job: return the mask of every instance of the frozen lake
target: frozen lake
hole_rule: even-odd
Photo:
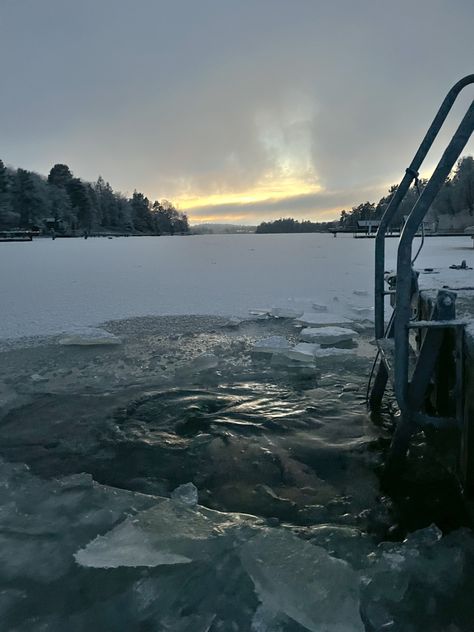
[[[340,236],[336,239],[327,234],[301,234],[297,235],[212,235],[206,236],[67,239],[39,239],[30,243],[0,243],[0,289],[2,300],[0,336],[6,338],[52,334],[79,326],[94,325],[107,320],[149,315],[209,314],[214,315],[246,315],[249,309],[310,303],[347,303],[368,305],[372,303],[374,241]],[[447,265],[466,259],[469,265],[474,265],[474,251],[469,237],[455,238],[428,238],[417,264],[420,268]],[[387,261],[392,265],[398,239],[387,239]],[[353,290],[369,292],[369,296],[362,300]]]

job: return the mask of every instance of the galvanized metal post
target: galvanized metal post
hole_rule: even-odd
[[[458,81],[451,89],[445,98],[425,136],[416,154],[407,170],[381,220],[375,240],[375,282],[374,287],[375,325],[375,336],[378,340],[384,336],[384,302],[385,298],[384,287],[385,247],[385,235],[400,205],[426,156],[461,90],[468,85],[474,83],[474,73]]]
[[[411,263],[412,257],[412,243],[419,226],[474,130],[474,101],[467,112],[450,142],[423,192],[411,212],[404,226],[400,239],[397,257],[397,275],[395,317],[394,322],[395,356],[395,393],[402,417],[399,423],[406,428],[400,428],[400,433],[404,438],[409,437],[408,427],[410,423],[408,403],[408,378],[409,334],[408,326],[411,316],[411,301],[412,279]],[[397,442],[397,452],[403,452],[404,446]]]

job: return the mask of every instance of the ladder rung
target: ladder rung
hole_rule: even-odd
[[[408,324],[409,329],[439,328],[451,328],[462,327],[466,326],[467,322],[462,320],[448,320],[444,321],[440,320],[434,320],[426,321],[419,320],[421,321],[413,321]]]

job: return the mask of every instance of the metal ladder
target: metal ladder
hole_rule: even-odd
[[[411,437],[418,428],[428,425],[440,426],[462,424],[462,358],[464,322],[456,320],[455,306],[456,294],[442,289],[439,293],[426,320],[412,320],[412,300],[417,286],[415,273],[412,268],[412,242],[426,214],[470,137],[474,127],[474,100],[448,145],[426,186],[409,214],[400,237],[397,254],[396,284],[395,289],[385,290],[384,280],[385,264],[385,236],[395,215],[412,183],[418,176],[418,171],[441,128],[457,97],[464,87],[474,83],[474,73],[463,78],[449,91],[389,204],[381,220],[375,240],[375,333],[380,359],[370,396],[369,403],[372,411],[379,410],[389,377],[391,379],[400,413],[390,447],[388,467],[401,465],[406,455]],[[455,414],[446,418],[440,415],[440,406],[429,407],[432,414],[427,414],[427,397],[443,350],[448,340],[455,357]],[[385,298],[388,294],[394,299],[394,313],[388,327],[385,327]],[[410,332],[414,329],[418,330],[418,343],[415,351],[410,344]]]

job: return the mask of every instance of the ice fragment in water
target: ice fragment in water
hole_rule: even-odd
[[[144,566],[148,567],[188,563],[192,561],[190,558],[178,553],[157,547],[150,536],[131,521],[127,520],[113,530],[112,549],[109,535],[99,536],[84,549],[79,550],[75,555],[75,559],[80,565],[95,568],[116,568],[121,566],[134,567]]]
[[[463,583],[465,563],[468,555],[472,555],[474,546],[472,536],[461,530],[442,537],[439,529],[433,525],[410,534],[402,544],[386,542],[381,543],[375,553],[369,554],[368,558],[371,564],[364,572],[362,596],[362,610],[364,618],[371,624],[371,629],[389,629],[390,621],[394,621],[395,629],[399,629],[402,617],[409,618],[415,629],[422,629],[427,616],[435,616],[441,614],[446,605],[446,599],[450,598]],[[419,594],[426,594],[431,598],[420,602]]]
[[[258,340],[254,345],[252,351],[255,353],[284,353],[290,349],[290,345],[288,341],[284,337],[280,336],[270,336],[270,337]]]
[[[301,362],[313,362],[316,352],[320,345],[309,343],[303,342],[298,344],[287,352],[288,359],[295,360]]]
[[[353,350],[349,349],[329,348],[322,348],[319,344],[313,343],[302,342],[291,348],[284,354],[291,360],[306,363],[311,363],[318,359],[339,356],[345,356],[353,354]]]
[[[171,494],[171,498],[174,500],[182,503],[189,506],[196,506],[198,503],[198,491],[195,485],[191,482],[178,486]]]
[[[304,328],[300,333],[300,339],[305,342],[312,342],[320,344],[336,344],[342,342],[351,341],[354,337],[358,335],[355,331],[345,328],[333,326],[334,327],[320,327]]]
[[[240,555],[243,566],[252,579],[257,593],[265,609],[282,613],[311,632],[365,632],[359,613],[359,587],[358,574],[345,562],[332,557],[322,548],[308,543],[286,531],[280,529],[266,531],[249,540],[242,546]]]
[[[252,526],[257,520],[250,517],[217,512],[199,506],[193,507],[166,498],[154,507],[126,520],[103,536],[99,536],[75,554],[76,561],[83,566],[98,568],[108,568],[146,566],[156,566],[170,564],[181,564],[192,561],[216,559],[234,545],[233,535],[235,528],[245,524]]]
[[[211,353],[203,353],[192,360],[191,364],[191,368],[198,371],[204,371],[212,369],[217,367],[219,363],[219,360],[217,356]]]
[[[40,374],[36,373],[34,375],[33,373],[30,377],[31,380],[36,383],[45,382],[49,381],[49,378]]]
[[[121,339],[113,334],[99,328],[83,327],[70,332],[70,333],[59,339],[59,345],[82,346],[105,345],[117,345],[121,344]]]
[[[335,325],[339,325],[343,326],[348,325],[352,322],[350,320],[344,317],[337,314],[325,313],[320,313],[306,312],[300,317],[296,320],[302,324],[313,327],[319,327]]]
[[[370,307],[354,307],[353,306],[352,311],[355,315],[355,317],[359,320],[373,320],[374,316],[374,308]]]
[[[327,305],[324,304],[312,303],[312,309],[316,312],[327,312]]]
[[[278,318],[298,318],[303,314],[303,310],[299,310],[294,308],[284,307],[273,307],[270,313],[273,317]]]
[[[257,320],[267,320],[269,317],[269,310],[263,309],[251,309],[253,310],[249,310],[249,314],[252,316]]]
[[[262,604],[256,610],[252,619],[251,626],[251,632],[283,632],[282,627],[278,624],[279,614],[267,608]]]
[[[236,317],[230,317],[225,326],[228,327],[232,328],[236,328],[239,327],[242,322],[244,322],[244,320],[240,318]]]

